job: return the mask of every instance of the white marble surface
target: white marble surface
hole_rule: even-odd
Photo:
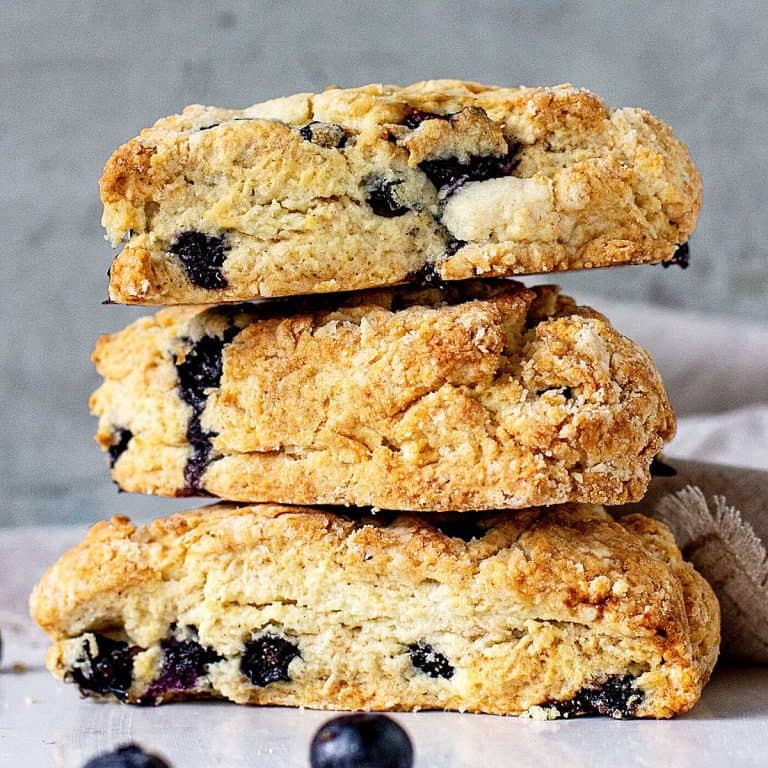
[[[535,766],[579,768],[607,767],[682,768],[765,767],[768,750],[768,668],[719,669],[696,709],[674,721],[614,721],[603,718],[548,722],[450,713],[426,713],[395,715],[416,744],[416,768],[524,768]],[[223,703],[177,704],[152,709],[104,704],[79,699],[72,687],[59,685],[38,669],[24,674],[0,673],[0,766],[31,768],[79,768],[88,757],[132,740],[168,758],[175,768],[308,768],[308,747],[314,731],[329,717],[328,713],[287,709],[239,707]]]

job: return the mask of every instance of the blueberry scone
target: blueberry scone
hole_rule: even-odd
[[[545,286],[530,290],[515,282],[499,279],[458,282],[430,288],[399,287],[345,295],[285,299],[256,304],[167,308],[99,341],[93,358],[105,383],[91,396],[90,407],[99,418],[97,440],[110,457],[113,478],[122,490],[173,496],[209,494],[233,501],[268,501],[295,504],[337,504],[426,511],[515,508],[572,501],[618,504],[642,498],[650,478],[649,463],[674,432],[675,420],[659,376],[646,352],[614,330],[604,317]]]
[[[170,517],[139,528],[120,516],[94,526],[83,543],[62,557],[43,578],[31,597],[32,615],[54,641],[46,662],[55,676],[78,685],[83,694],[146,704],[193,697],[222,697],[236,702],[341,709],[444,709],[548,717],[604,714],[616,717],[667,717],[688,710],[698,699],[719,651],[719,608],[710,587],[678,551],[666,526],[637,514],[615,522],[600,506],[578,505],[464,516],[353,513],[269,505],[239,506],[222,504]]]
[[[701,181],[685,147],[665,124],[640,108],[610,109],[594,94],[568,85],[538,88],[503,88],[440,79],[402,87],[374,85],[280,98],[240,110],[190,106],[180,115],[164,118],[118,149],[107,162],[101,181],[104,226],[112,243],[126,242],[110,269],[110,298],[116,302],[147,304],[216,303],[286,295],[346,291],[400,283],[426,273],[448,280],[545,272],[682,259],[701,204]]]

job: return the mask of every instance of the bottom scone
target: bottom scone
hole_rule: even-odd
[[[549,717],[603,714],[615,717],[668,717],[687,710],[697,701],[715,663],[719,642],[719,607],[710,587],[680,555],[667,528],[641,515],[630,515],[616,522],[599,506],[573,505],[471,516],[361,515],[274,505],[240,506],[221,504],[136,527],[123,517],[94,525],[84,542],[63,556],[47,573],[30,598],[33,617],[54,640],[47,664],[56,677],[78,684],[82,693],[144,704],[196,697],[221,697],[240,703],[304,706],[313,708],[395,710],[442,709]]]

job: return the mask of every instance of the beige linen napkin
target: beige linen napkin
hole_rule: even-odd
[[[640,512],[660,520],[670,527],[684,555],[711,584],[719,599],[722,612],[722,655],[729,658],[768,664],[768,560],[766,556],[766,543],[768,539],[768,472],[743,468],[724,466],[674,458],[656,464],[657,473],[645,498],[641,503],[612,508],[616,515]]]

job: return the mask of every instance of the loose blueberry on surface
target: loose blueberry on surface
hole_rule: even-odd
[[[679,246],[670,260],[661,263],[663,267],[667,268],[673,265],[677,265],[682,269],[687,269],[690,264],[689,244],[686,243]]]
[[[114,467],[114,465],[127,448],[129,443],[133,436],[132,431],[118,426],[114,431],[112,444],[108,448],[109,459],[110,467]]]
[[[289,681],[288,667],[294,658],[300,657],[299,649],[295,644],[280,636],[272,633],[267,633],[245,644],[245,649],[241,661],[241,670],[255,686],[264,687],[271,683],[279,681]]]
[[[473,156],[468,163],[461,163],[455,158],[450,158],[435,160],[426,160],[420,163],[419,167],[438,189],[438,196],[440,200],[445,200],[465,183],[471,181],[481,181],[510,175],[517,165],[517,157],[519,145],[513,145],[504,156]]]
[[[229,247],[224,236],[219,237],[207,235],[201,232],[190,230],[178,233],[169,246],[168,251],[179,257],[189,280],[193,284],[200,287],[210,289],[222,289],[227,287],[228,283],[221,270]]]
[[[374,177],[365,181],[365,187],[368,193],[366,200],[376,215],[388,218],[402,216],[411,209],[399,203],[396,197],[395,189],[403,182],[396,180],[387,180],[380,177]]]
[[[169,637],[162,641],[162,666],[159,676],[150,686],[147,692],[142,697],[142,704],[156,704],[167,692],[194,690],[200,677],[204,676],[207,672],[209,664],[220,661],[222,657],[209,647],[205,647],[193,639],[180,640],[174,637]]]
[[[346,143],[347,137],[345,130],[338,124],[313,121],[299,128],[299,133],[303,139],[310,142],[326,148],[333,148],[340,149],[344,147]]]
[[[135,744],[128,744],[119,747],[111,752],[104,753],[89,760],[82,768],[170,768],[169,764],[157,755],[147,753],[139,746]]]
[[[310,747],[310,768],[412,768],[414,756],[413,746],[405,730],[391,718],[383,714],[362,713],[340,716],[325,723],[316,733]]]
[[[139,649],[130,647],[127,642],[113,640],[103,635],[95,634],[97,653],[92,656],[89,643],[84,643],[83,648],[84,655],[78,659],[77,664],[67,673],[83,692],[88,691],[103,695],[113,695],[124,701],[132,682],[133,670],[133,659]]]
[[[239,330],[236,326],[226,330],[222,337],[212,336],[204,336],[190,347],[181,363],[176,363],[179,395],[184,402],[191,406],[193,412],[187,428],[187,439],[192,449],[192,453],[185,467],[184,474],[187,492],[200,491],[200,482],[208,466],[211,449],[211,440],[217,433],[202,431],[201,418],[207,399],[207,390],[219,387],[223,370],[222,357],[224,346],[232,340]]]
[[[408,646],[412,664],[416,668],[434,678],[438,678],[450,679],[453,675],[455,670],[444,655],[436,651],[429,643],[422,642]]]
[[[621,676],[617,675],[609,677],[603,684],[598,686],[581,688],[572,699],[564,701],[557,701],[550,704],[557,709],[562,717],[607,715],[617,719],[634,717],[638,706],[644,701],[644,692],[634,687],[635,678],[630,675]]]
[[[649,469],[652,476],[666,477],[677,476],[677,470],[670,465],[664,462],[657,456],[653,458]]]

